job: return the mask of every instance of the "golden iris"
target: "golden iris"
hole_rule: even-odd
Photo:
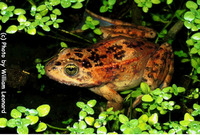
[[[70,76],[73,76],[77,74],[79,70],[78,66],[74,64],[68,64],[65,68],[65,73]]]

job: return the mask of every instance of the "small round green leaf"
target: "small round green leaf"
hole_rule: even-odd
[[[92,24],[94,25],[98,25],[99,23],[99,21],[97,20],[92,20]]]
[[[94,126],[95,128],[99,128],[102,124],[101,122],[97,121],[95,121]]]
[[[136,127],[139,123],[140,122],[136,119],[131,119],[133,120],[129,120],[131,121],[129,122],[132,127]]]
[[[43,104],[45,105],[41,105],[36,109],[38,112],[39,117],[43,117],[47,115],[48,115],[48,114],[50,110],[50,106],[47,104]]]
[[[0,118],[0,128],[2,128],[6,127],[7,123],[7,119],[5,118]]]
[[[197,68],[198,66],[198,64],[196,60],[195,59],[191,59],[191,64],[193,68]]]
[[[140,124],[141,123],[144,122],[145,124],[148,120],[148,116],[146,114],[142,114],[144,115],[140,116],[138,120]]]
[[[116,2],[116,0],[108,0],[108,4],[110,5],[114,5]]]
[[[149,9],[149,8],[145,6],[143,7],[142,8],[143,12],[147,13]]]
[[[63,8],[67,8],[71,6],[71,1],[69,0],[61,0],[61,5]]]
[[[6,33],[12,34],[16,33],[18,29],[16,25],[12,25],[8,27],[6,31]]]
[[[61,11],[60,10],[56,8],[56,10],[55,8],[52,12],[57,15],[61,15]]]
[[[184,121],[194,121],[194,117],[189,114],[190,113],[185,113],[184,117]]]
[[[57,15],[55,14],[50,14],[50,17],[52,21],[55,21],[57,19]]]
[[[16,15],[19,15],[26,14],[26,11],[25,10],[20,8],[16,8],[14,11],[15,16]]]
[[[4,10],[8,7],[6,3],[2,2],[0,2],[0,10]]]
[[[154,4],[160,4],[162,2],[159,0],[152,0],[150,1]]]
[[[99,28],[95,28],[94,31],[95,34],[100,35],[102,34],[101,30]]]
[[[180,125],[185,126],[185,127],[189,125],[190,121],[186,120],[181,121],[180,122],[179,121]]]
[[[87,103],[87,105],[91,106],[89,107],[94,107],[96,105],[97,101],[95,100],[89,100]]]
[[[87,115],[88,114],[84,111],[80,111],[79,114],[79,119],[84,119]]]
[[[192,23],[188,21],[184,21],[184,24],[187,29],[191,29],[192,27]]]
[[[170,5],[173,1],[174,0],[167,0],[167,4]]]
[[[57,23],[61,23],[65,21],[62,19],[57,19],[56,21]]]
[[[144,82],[141,82],[140,87],[141,88],[143,93],[148,94],[151,90],[149,86],[147,86],[149,85]]]
[[[100,12],[103,13],[104,13],[108,11],[108,7],[106,6],[101,6],[100,8]]]
[[[9,16],[4,15],[1,19],[2,23],[6,23],[9,19]]]
[[[199,52],[198,51],[194,46],[190,51],[191,54],[195,54]]]
[[[38,116],[34,116],[28,115],[30,116],[26,116],[26,119],[28,119],[32,122],[29,123],[32,125],[38,122],[39,118]]]
[[[27,126],[18,126],[17,129],[17,133],[20,134],[28,134],[29,132],[29,130]]]
[[[48,15],[46,14],[50,11],[47,9],[44,10],[39,13],[43,16]]]
[[[59,28],[59,24],[55,22],[53,24],[54,29],[55,28]]]
[[[43,122],[40,122],[36,130],[34,131],[39,132],[41,132],[46,130],[47,129],[47,125]]]
[[[158,121],[158,115],[159,114],[155,113],[153,114],[149,117],[148,122],[150,125],[155,125]]]
[[[16,126],[16,120],[15,119],[11,119],[7,121],[7,126],[11,128],[17,127]]]
[[[31,8],[31,11],[36,11],[37,9],[35,5],[34,4]]]
[[[59,4],[60,4],[60,0],[50,0],[50,5],[55,6]]]
[[[50,20],[50,17],[48,16],[46,16],[42,18],[42,22],[46,22]]]
[[[107,114],[103,112],[101,113],[100,114],[98,118],[101,120],[102,120],[106,119],[107,115]]]
[[[200,32],[198,32],[196,33],[191,36],[192,39],[196,40],[200,40]]]
[[[36,33],[36,29],[34,28],[28,28],[28,32],[27,30],[28,34],[33,35],[37,34]]]
[[[27,18],[22,14],[20,15],[19,15],[17,19],[19,23],[20,22],[26,22]]]
[[[83,4],[79,2],[78,2],[72,6],[72,8],[77,9],[79,9],[83,7]]]
[[[169,100],[172,96],[172,94],[164,94],[163,97],[165,100]]]
[[[146,7],[151,8],[152,6],[152,2],[148,1],[145,3],[145,5]]]
[[[22,120],[21,118],[22,124],[22,126],[27,126],[31,124],[31,121],[29,119],[23,118]]]
[[[42,20],[42,15],[40,13],[36,13],[35,18],[36,19],[40,20],[41,18]]]
[[[194,2],[189,0],[189,1],[186,2],[186,7],[189,9],[197,9],[198,7],[198,5]]]
[[[41,6],[37,7],[37,11],[39,11],[39,12],[44,10],[48,8],[47,7],[46,5],[39,5]]]
[[[84,30],[85,30],[89,29],[88,25],[84,24],[81,29]]]
[[[76,105],[76,106],[80,108],[84,108],[85,107],[85,103],[81,102],[77,102]]]
[[[99,127],[97,130],[97,134],[106,134],[107,132],[107,131],[106,127],[102,126],[104,127]]]
[[[60,44],[62,48],[68,48],[68,46],[65,42],[61,42]]]
[[[49,21],[45,23],[45,25],[49,25],[48,26],[53,24],[53,21]]]
[[[80,121],[79,124],[79,129],[83,129],[87,128],[87,126],[85,122],[84,121]]]
[[[190,21],[194,20],[195,18],[195,16],[193,12],[189,11],[187,11],[184,15],[184,19]]]
[[[5,10],[7,11],[11,11],[12,12],[15,8],[15,6],[10,6]]]
[[[94,123],[94,118],[89,116],[87,117],[85,117],[85,121],[88,125],[92,126]]]
[[[200,105],[199,105],[195,103],[194,105],[193,103],[193,107],[196,111],[197,109],[200,110]]]
[[[20,112],[16,109],[12,109],[11,114],[10,113],[11,117],[16,118],[21,118],[22,114],[21,112]]]
[[[119,121],[122,123],[128,122],[129,120],[125,115],[121,114],[119,116]]]
[[[90,107],[87,105],[88,106],[83,109],[89,114],[94,114],[94,110]]]
[[[48,32],[49,31],[51,30],[49,26],[48,25],[44,25],[42,28],[43,30]]]
[[[26,110],[27,109],[23,106],[18,106],[17,109],[19,111],[22,113],[24,113]]]
[[[147,102],[152,102],[153,101],[153,97],[152,99],[151,95],[147,94],[148,95],[144,95],[142,98],[142,101]]]

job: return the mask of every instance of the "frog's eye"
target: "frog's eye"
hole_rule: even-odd
[[[70,76],[73,76],[77,74],[79,70],[78,66],[77,66],[74,64],[68,64],[65,68],[65,73]]]

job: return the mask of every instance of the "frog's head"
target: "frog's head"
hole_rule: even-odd
[[[52,59],[46,64],[45,69],[46,75],[50,77],[52,79],[64,84],[77,86],[84,87],[91,87],[98,84],[93,81],[91,72],[91,68],[85,68],[84,64],[89,64],[85,62],[87,61],[81,59],[80,57],[81,56],[84,55],[80,52],[79,51],[80,56],[76,56],[74,50],[76,49],[63,49],[57,56]]]

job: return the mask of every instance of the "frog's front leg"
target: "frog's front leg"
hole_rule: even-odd
[[[91,88],[90,90],[95,93],[99,95],[104,97],[104,98],[108,100],[107,104],[107,108],[113,107],[113,109],[114,111],[119,110],[121,110],[123,106],[123,99],[116,91],[109,87],[105,85],[106,86]]]
[[[147,83],[151,88],[152,90],[158,87],[162,88],[161,89],[168,86],[172,78],[172,75],[174,71],[173,62],[174,64],[174,57],[173,53],[172,48],[168,43],[163,43],[159,48],[150,58],[148,62],[144,71],[144,72],[143,76],[142,81]]]

